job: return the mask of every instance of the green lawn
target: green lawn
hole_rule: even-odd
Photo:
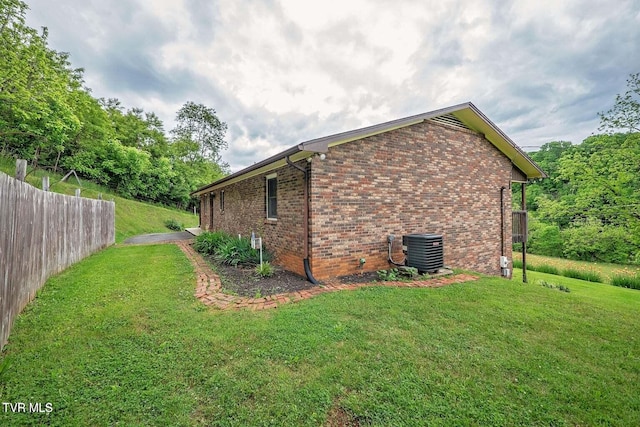
[[[546,265],[555,267],[561,270],[572,269],[580,271],[590,272],[594,272],[598,274],[603,278],[605,282],[609,283],[612,277],[617,276],[632,276],[640,274],[640,266],[634,265],[626,265],[578,261],[532,254],[527,253],[527,264],[536,266]],[[522,260],[522,252],[513,252],[513,260]]]
[[[202,306],[193,296],[195,279],[192,267],[175,245],[112,247],[90,257],[48,281],[36,300],[19,316],[1,363],[8,366],[0,376],[0,402],[52,403],[50,414],[0,413],[0,425],[128,425],[315,426],[347,420],[360,425],[568,425],[640,425],[640,340],[638,336],[640,292],[531,272],[529,285],[493,277],[437,289],[364,288],[356,291],[331,293],[269,311],[222,312]],[[535,282],[541,279],[570,287],[571,293],[545,288]]]

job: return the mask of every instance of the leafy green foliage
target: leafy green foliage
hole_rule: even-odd
[[[633,289],[640,290],[640,275],[633,276],[621,275],[616,275],[611,280],[611,284],[615,286]]]
[[[627,91],[622,95],[618,94],[615,99],[614,106],[606,112],[599,114],[601,120],[600,131],[616,132],[622,130],[629,132],[640,132],[640,73],[631,74],[627,80]]]
[[[196,237],[195,248],[198,252],[216,257],[221,262],[226,264],[235,266],[240,265],[259,265],[260,261],[260,255],[259,250],[251,248],[251,240],[246,237],[242,237],[232,236],[222,231],[205,232]],[[263,248],[263,261],[269,261],[272,257],[269,251]]]
[[[640,263],[640,72],[631,75],[627,81],[627,92],[617,96],[613,107],[605,113],[599,113],[601,121],[600,130],[609,133],[591,136],[578,145],[562,141],[551,142],[542,146],[538,152],[531,153],[531,157],[548,173],[549,178],[537,181],[528,186],[527,205],[530,212],[530,238],[527,249],[532,253],[556,257],[561,256],[578,260],[618,263]],[[513,197],[514,205],[519,206],[520,200],[519,187],[514,185]]]
[[[397,268],[392,268],[394,269],[384,270],[378,270],[377,272],[377,276],[379,280],[384,281],[395,281],[399,280],[400,274],[399,276],[399,272]]]
[[[198,217],[188,211],[127,199],[113,193],[110,189],[87,180],[82,180],[82,196],[96,199],[99,195],[105,200],[111,200],[115,201],[116,242],[119,243],[130,237],[142,234],[166,232],[165,220],[169,217],[173,218],[189,227],[194,227],[198,225]],[[40,188],[43,176],[49,176],[51,184],[50,191],[70,195],[74,195],[78,185],[75,181],[60,182],[62,175],[48,171],[35,170],[27,175],[26,181],[35,187]],[[0,157],[0,170],[12,177],[15,173],[15,160],[6,158]]]
[[[593,282],[602,283],[603,281],[602,277],[597,273],[593,271],[583,271],[575,269],[566,269],[561,272],[562,276]]]
[[[48,47],[46,27],[41,34],[26,25],[25,16],[28,6],[21,0],[1,0],[0,5],[0,155],[28,159],[32,166],[54,170],[74,170],[83,177],[104,185],[125,197],[185,208],[193,204],[190,194],[193,190],[226,174],[226,167],[220,160],[220,151],[226,147],[224,139],[226,124],[217,118],[213,109],[187,102],[179,112],[173,140],[167,137],[161,120],[152,112],[145,112],[139,108],[125,109],[117,99],[96,99],[91,96],[90,89],[84,87],[83,69],[72,69],[68,54],[55,51]]]
[[[258,264],[255,269],[256,274],[261,277],[270,277],[274,275],[275,271],[274,267],[268,262],[263,262],[262,264]]]
[[[548,224],[538,220],[534,217],[528,222],[529,228],[529,242],[527,246],[527,250],[532,253],[555,257],[559,257],[563,256],[563,241],[559,226],[556,224]]]
[[[199,252],[206,255],[211,255],[216,253],[220,246],[230,239],[232,237],[227,233],[223,231],[215,231],[213,232],[204,232],[199,235],[195,238],[194,248]]]
[[[259,251],[252,248],[250,239],[242,237],[231,237],[219,247],[216,256],[223,263],[236,266],[239,264],[259,264]]]
[[[557,145],[554,150],[544,146],[540,155],[541,162],[553,165],[548,184],[543,181],[531,184],[528,196],[535,195],[535,203],[530,203],[530,236],[528,250],[533,253],[550,256],[562,256],[578,260],[620,263],[635,263],[640,257],[640,134],[616,134],[612,135],[598,135],[587,138],[582,144],[574,146]],[[533,153],[532,158],[538,162],[539,153]],[[552,162],[549,157],[553,155],[560,156]]]
[[[227,147],[224,137],[227,129],[227,125],[219,120],[214,109],[208,107],[202,104],[196,104],[192,102],[187,102],[178,112],[176,118],[177,126],[172,132],[176,144],[180,144],[182,148],[184,158],[192,162],[202,159],[206,159],[218,164],[221,164],[220,152]]]
[[[171,218],[173,219],[166,220],[164,223],[167,228],[174,231],[183,231],[185,227],[184,226],[184,225],[175,219]]]

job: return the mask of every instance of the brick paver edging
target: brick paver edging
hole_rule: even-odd
[[[177,244],[194,266],[197,280],[195,296],[206,305],[212,305],[224,310],[246,308],[257,310],[275,308],[280,305],[305,299],[324,293],[345,290],[353,290],[367,286],[377,286],[425,288],[443,287],[442,286],[476,280],[480,277],[467,274],[462,274],[419,281],[405,282],[383,282],[350,284],[332,283],[301,291],[278,294],[260,298],[252,298],[226,294],[222,292],[221,282],[219,277],[209,266],[202,256],[194,250],[188,241],[178,241]]]

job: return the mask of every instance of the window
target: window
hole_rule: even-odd
[[[224,212],[225,192],[223,189],[220,193],[220,210]]]
[[[266,213],[267,219],[277,219],[277,175],[273,174],[266,177]]]
[[[209,229],[214,229],[214,206],[215,206],[214,202],[215,198],[215,194],[210,192],[209,197]]]

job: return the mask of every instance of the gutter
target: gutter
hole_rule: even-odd
[[[303,262],[304,270],[307,278],[312,284],[316,285],[320,284],[314,277],[311,270],[309,260],[309,206],[308,183],[308,173],[306,169],[296,165],[290,160],[289,156],[286,156],[286,160],[287,164],[297,169],[303,173],[304,177],[303,190],[304,188],[304,197],[303,233],[304,257]]]

